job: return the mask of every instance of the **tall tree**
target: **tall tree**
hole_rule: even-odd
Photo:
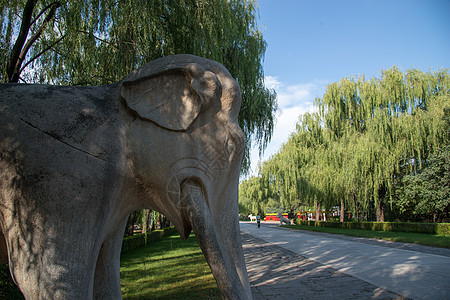
[[[280,191],[280,202],[292,204],[297,202],[301,205],[328,207],[335,205],[345,206],[353,210],[359,218],[365,217],[371,220],[373,214],[379,222],[385,219],[385,209],[392,209],[396,207],[408,208],[411,213],[418,212],[424,213],[424,208],[434,207],[434,212],[443,212],[447,210],[448,196],[446,189],[447,167],[422,168],[428,166],[435,152],[444,153],[440,149],[449,143],[450,81],[450,77],[447,71],[425,73],[418,70],[409,70],[402,74],[396,67],[382,72],[381,77],[366,80],[364,76],[356,78],[347,78],[329,85],[323,97],[316,99],[317,113],[303,115],[298,123],[297,130],[274,156],[262,165],[261,174],[273,189]],[[426,194],[423,188],[414,193],[414,201],[403,195],[398,195],[398,187],[407,185],[401,181],[404,176],[411,175],[408,182],[424,182],[423,177],[431,172],[442,177],[432,185],[428,179]],[[412,203],[416,203],[412,209],[407,207]],[[397,206],[394,201],[401,201]]]
[[[245,180],[240,184],[239,189],[239,212],[245,214],[258,214],[261,210],[262,203],[263,199],[263,192],[261,187],[260,178],[256,177],[252,177],[249,179]]]
[[[198,55],[218,61],[224,64],[240,84],[243,99],[239,122],[245,133],[249,150],[253,139],[263,151],[273,133],[274,115],[276,108],[276,93],[265,87],[262,61],[266,48],[266,44],[256,22],[257,4],[255,0],[212,0],[208,1],[192,0],[144,0],[121,1],[109,0],[69,1],[27,0],[0,0],[0,27],[1,47],[0,80],[4,82],[33,82],[69,85],[96,85],[107,84],[118,81],[139,66],[151,60],[167,55],[185,53]],[[248,149],[244,161],[244,170],[247,170],[250,162]]]
[[[441,118],[436,118],[436,112],[430,110],[441,97],[449,94],[449,74],[445,71],[430,73],[424,73],[418,70],[409,70],[404,74],[395,67],[382,72],[381,79],[374,78],[370,80],[360,77],[356,79],[352,78],[346,78],[329,86],[322,99],[316,99],[326,127],[333,132],[339,142],[356,134],[359,138],[352,146],[351,152],[362,159],[358,162],[364,166],[359,175],[363,180],[359,189],[365,191],[365,197],[369,196],[376,206],[377,216],[377,221],[383,221],[385,201],[389,198],[392,204],[392,189],[395,178],[404,175],[404,167],[408,166],[410,171],[417,169],[428,155],[443,145],[442,134],[443,130]],[[367,198],[360,204],[367,205]],[[358,145],[360,141],[364,141],[362,147]]]

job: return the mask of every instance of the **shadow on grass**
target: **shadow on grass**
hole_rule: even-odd
[[[121,278],[122,294],[124,299],[147,299],[151,298],[164,299],[220,299],[220,293],[210,270],[194,236],[192,234],[186,241],[182,241],[178,236],[167,237],[160,241],[149,245],[147,247],[134,250],[122,255],[121,260]]]

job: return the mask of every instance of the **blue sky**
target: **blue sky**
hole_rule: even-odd
[[[450,0],[288,0],[259,0],[259,15],[258,24],[268,45],[263,65],[266,78],[266,85],[277,90],[279,107],[274,135],[262,159],[264,161],[277,152],[295,128],[299,115],[314,109],[312,103],[316,97],[322,97],[328,84],[344,78],[363,74],[367,77],[379,76],[380,72],[395,65],[403,71],[413,68],[417,68],[426,71],[450,68]],[[252,170],[255,175],[259,158],[257,149],[252,149]]]

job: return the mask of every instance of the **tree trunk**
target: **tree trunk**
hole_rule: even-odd
[[[142,224],[141,233],[146,234],[148,229],[149,223],[150,210],[148,209],[144,209],[144,213],[142,221]]]
[[[33,11],[37,0],[28,0],[23,11],[22,21],[18,36],[14,45],[7,63],[7,71],[8,81],[14,83],[19,82],[20,75],[22,71],[21,68],[23,62],[30,48],[40,37],[48,23],[52,20],[57,10],[62,4],[56,1],[47,6],[39,13],[37,18],[49,9],[49,12],[40,26],[26,42],[26,40],[32,25],[36,20],[32,20]],[[36,59],[36,56],[29,61]],[[48,50],[48,47],[44,52]]]
[[[356,195],[354,191],[352,191],[352,193],[353,201],[355,202],[356,212],[356,216],[359,222],[361,222],[362,218],[362,212],[361,205],[357,200]]]
[[[377,222],[383,222],[385,221],[384,214],[384,210],[383,201],[386,195],[386,188],[384,184],[378,189],[377,214]]]
[[[356,204],[356,218],[357,218],[360,223],[362,218],[362,213],[361,206],[357,201]]]
[[[328,221],[330,218],[330,214],[331,216],[329,209],[327,208],[325,208],[325,212],[324,221]]]
[[[22,50],[22,48],[26,41],[31,24],[32,15],[36,2],[35,0],[29,0],[26,4],[23,11],[21,26],[15,43],[13,47],[9,58],[7,64],[7,73],[9,82],[18,82],[19,76],[16,72],[20,54]]]
[[[162,229],[170,226],[168,219],[163,215],[161,213],[159,218],[160,228],[158,229]]]
[[[340,222],[344,222],[345,212],[344,202],[344,198],[342,196],[341,200],[340,213]]]
[[[152,220],[151,221],[151,231],[158,229],[157,227],[158,225],[159,216],[159,212],[155,211],[152,211],[151,216]]]
[[[316,210],[316,221],[319,221],[320,219],[320,209],[321,211],[320,203],[316,202],[318,201],[316,199],[314,203],[315,204]]]
[[[377,212],[376,214],[377,222],[383,222],[385,221],[384,214],[384,207],[382,201],[378,200],[377,205]]]
[[[134,233],[135,217],[135,212],[134,212],[130,214],[127,223],[127,235],[132,236]]]

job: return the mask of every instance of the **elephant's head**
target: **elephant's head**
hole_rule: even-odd
[[[124,113],[133,117],[127,132],[127,161],[132,171],[132,176],[146,191],[148,198],[139,203],[140,208],[148,207],[158,210],[168,217],[176,226],[182,238],[186,238],[193,229],[224,298],[237,299],[251,298],[251,294],[242,249],[238,218],[238,183],[241,163],[245,145],[243,133],[238,124],[238,115],[241,103],[240,89],[237,83],[223,66],[216,62],[189,55],[178,55],[164,58],[154,61],[135,71],[122,81],[121,94],[123,101]]]

